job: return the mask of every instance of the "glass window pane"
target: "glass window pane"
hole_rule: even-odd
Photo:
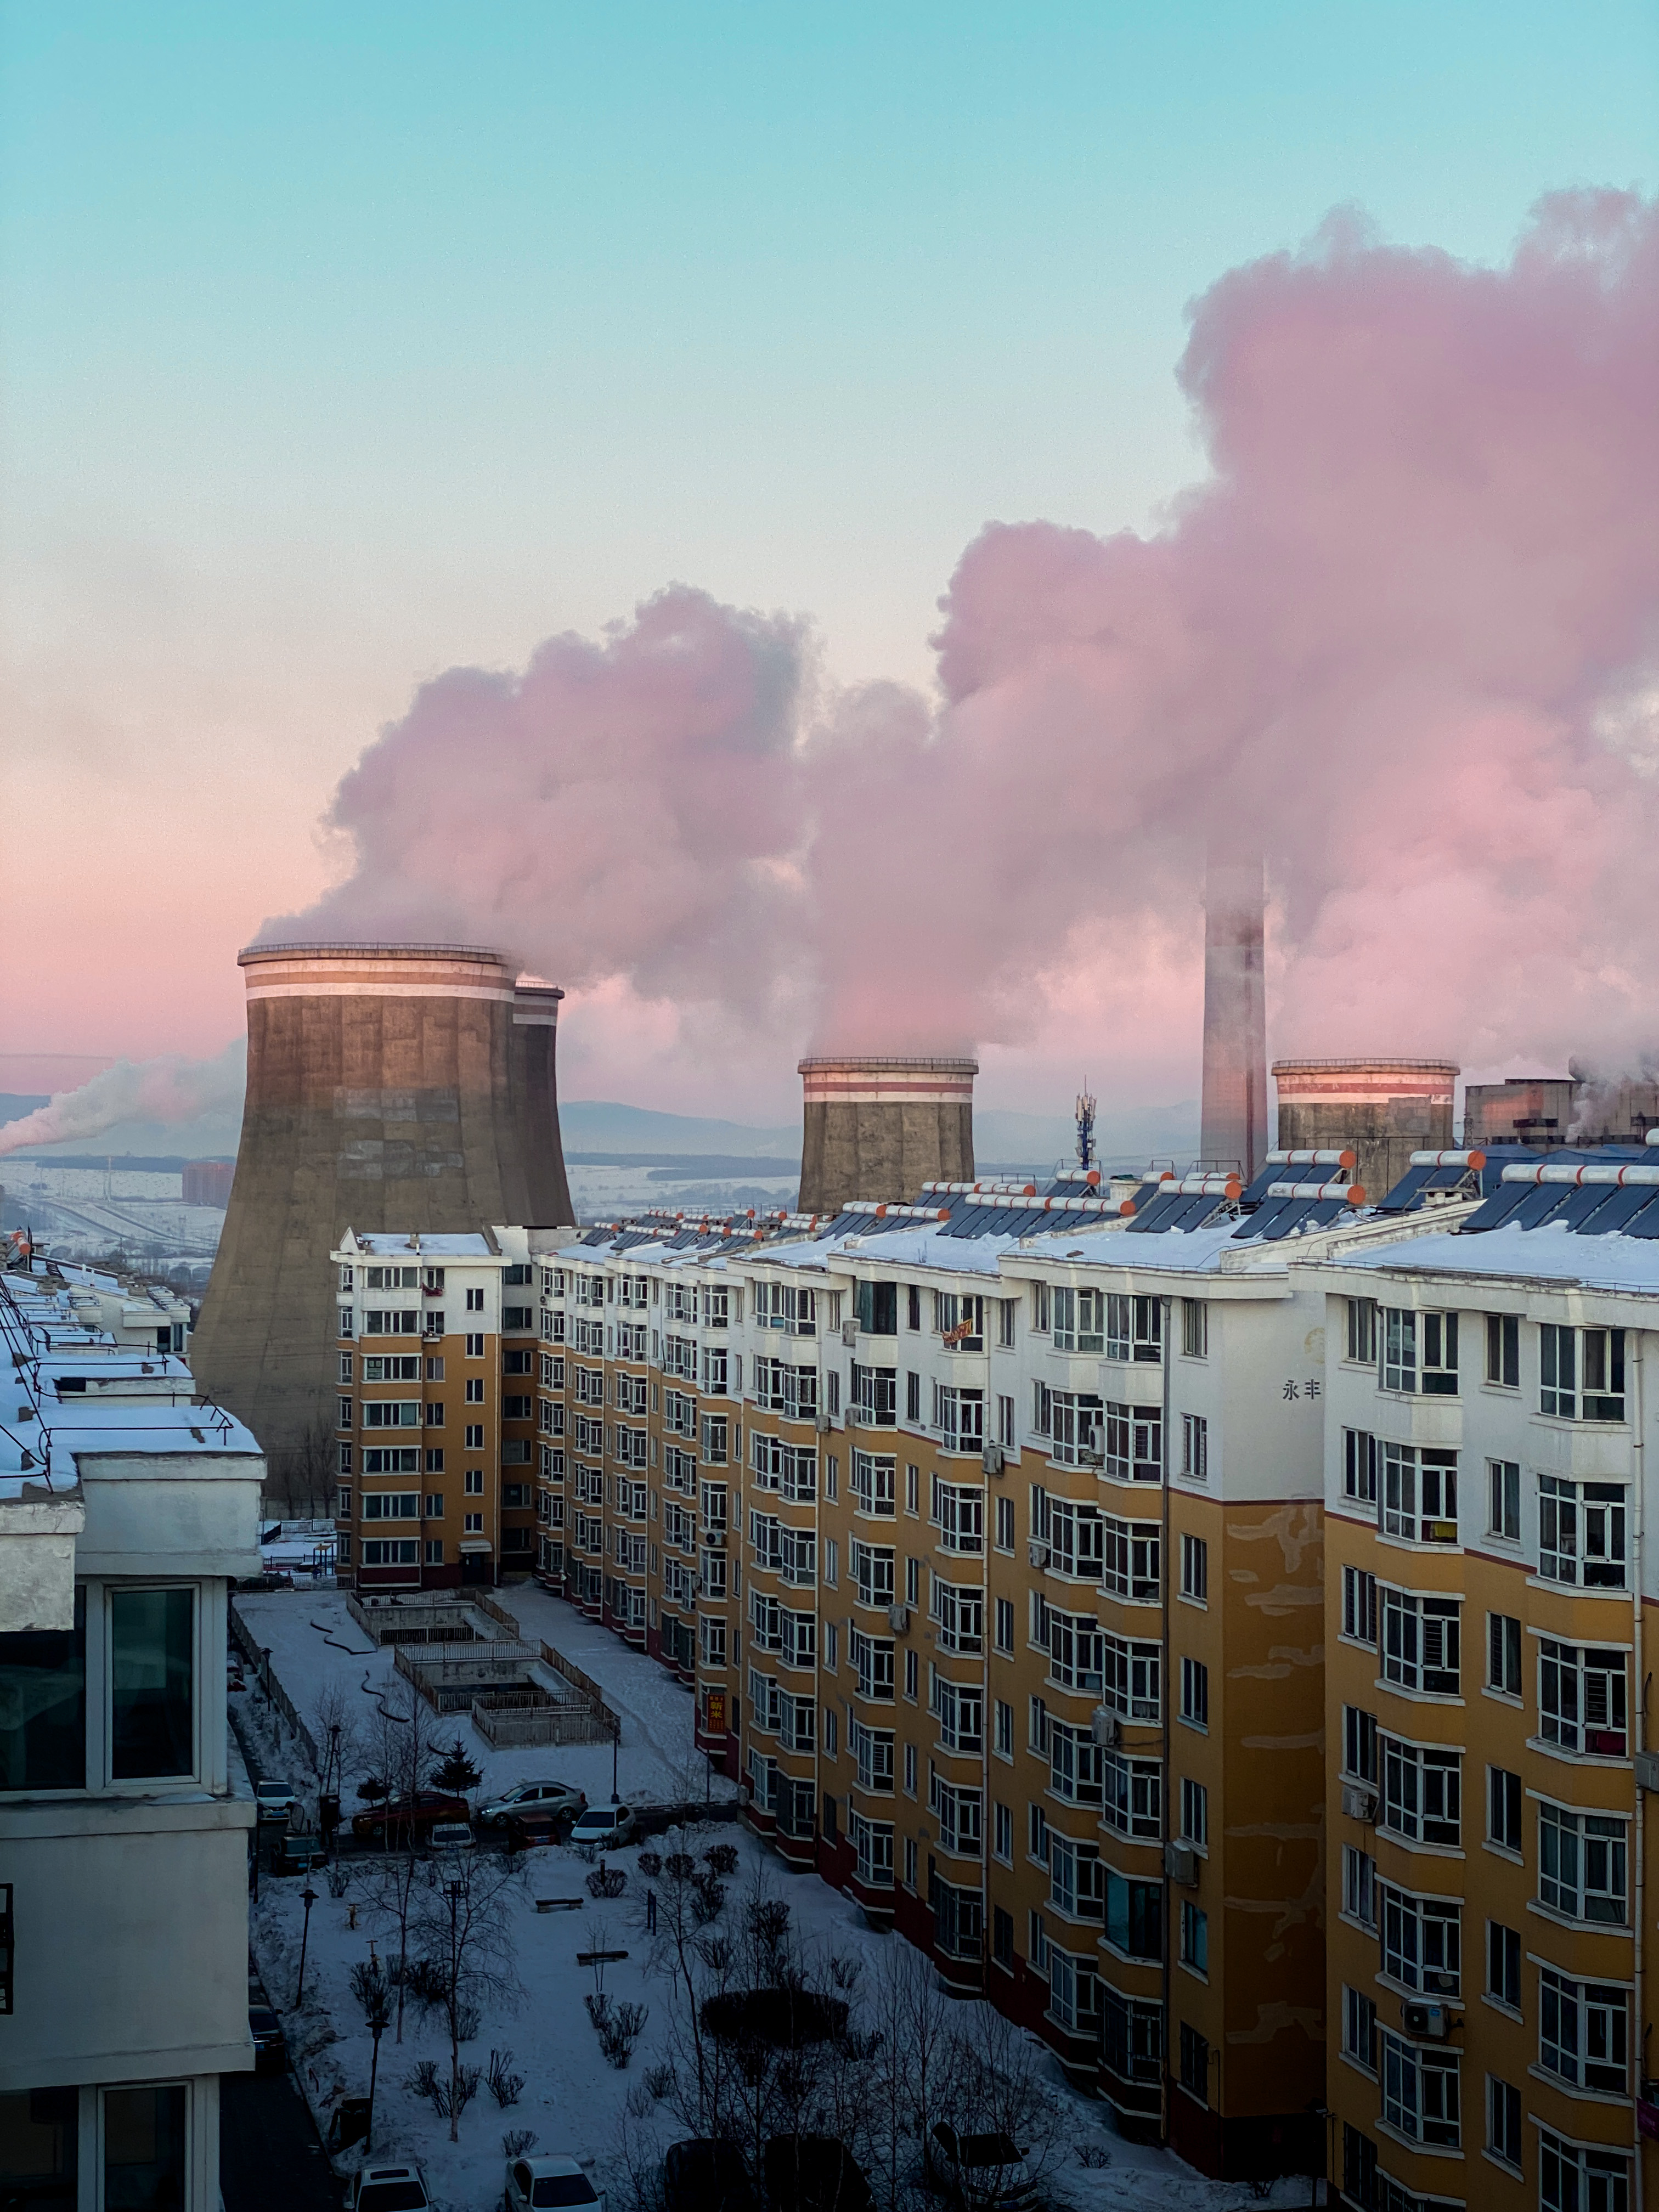
[[[184,2212],[186,2185],[186,2090],[181,2084],[106,2091],[104,2097],[104,2203],[106,2212]]]
[[[85,1593],[76,1589],[73,1631],[0,1635],[0,1790],[82,1789],[85,1785]]]
[[[193,1772],[192,1688],[193,1592],[187,1589],[146,1591],[118,1590],[112,1595],[112,1775],[117,1778],[144,1778]]]
[[[76,2203],[78,2091],[70,2087],[29,2089],[0,2095],[0,2200],[10,2212],[73,2212]]]

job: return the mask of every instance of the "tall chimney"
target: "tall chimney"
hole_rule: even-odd
[[[1265,1027],[1263,865],[1261,858],[1219,860],[1212,854],[1207,870],[1206,891],[1205,978],[1200,1155],[1208,1166],[1237,1166],[1247,1179],[1255,1174],[1268,1146]]]
[[[496,1224],[571,1223],[552,1083],[556,991],[543,984],[515,988],[515,966],[497,951],[450,946],[295,945],[251,946],[238,957],[247,982],[247,1085],[238,1159],[221,1242],[193,1343],[191,1365],[201,1387],[254,1430],[279,1480],[332,1439],[334,1295],[328,1260],[344,1230],[459,1232]]]
[[[970,1180],[975,1175],[971,1098],[977,1061],[962,1058],[811,1057],[798,1063],[804,1083],[803,1141],[799,1200],[801,1210],[828,1217],[854,1198],[911,1204],[928,1180]]]

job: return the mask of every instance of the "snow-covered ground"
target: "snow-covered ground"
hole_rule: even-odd
[[[526,1854],[522,1882],[502,1899],[522,1998],[489,2005],[462,2060],[484,2067],[492,2050],[509,2051],[526,2086],[511,2110],[499,2110],[486,2087],[463,2115],[453,2146],[447,2125],[407,2085],[417,2061],[431,2058],[447,2079],[449,2048],[441,2019],[407,2011],[401,2046],[389,2032],[380,2045],[374,2155],[420,2160],[444,2212],[494,2212],[502,2194],[504,2131],[534,2130],[538,2152],[568,2152],[592,2161],[596,2182],[620,2212],[626,2188],[620,2155],[626,2103],[665,2050],[672,1999],[667,1978],[651,1966],[637,1846],[611,1856],[629,1878],[622,1898],[590,1901],[584,1888],[589,1866],[573,1850],[557,1846]],[[396,1936],[368,1910],[372,1869],[362,1857],[343,1861],[349,1886],[338,1899],[319,1874],[307,1944],[304,2007],[295,2009],[303,1917],[301,1879],[264,1877],[251,1918],[251,1947],[270,1998],[283,2015],[297,2074],[325,2130],[340,2095],[368,2093],[372,2045],[347,1978],[354,1963],[395,1950]],[[701,1797],[708,1770],[691,1747],[691,1698],[660,1667],[537,1589],[501,1594],[528,1638],[544,1638],[598,1680],[623,1722],[620,1782],[625,1802]],[[1049,2054],[1036,2045],[1073,2142],[1048,2179],[1056,2204],[1081,2212],[1224,2212],[1261,2201],[1243,2185],[1212,2185],[1165,2152],[1120,2139],[1105,2106],[1072,2091]],[[331,1682],[349,1687],[368,1713],[392,1676],[391,1651],[369,1650],[337,1592],[284,1591],[240,1596],[238,1605],[302,1716]],[[794,1875],[742,1826],[726,1820],[696,1831],[687,1848],[732,1841],[741,1852],[727,1915],[756,1881],[789,1905],[797,1937],[809,1952],[856,1957],[875,1975],[900,1937],[872,1931],[854,1904],[812,1875]],[[607,1745],[492,1753],[465,1722],[461,1738],[491,1790],[530,1773],[556,1773],[604,1802],[611,1794],[611,1751]],[[649,2008],[647,2027],[626,2071],[605,2061],[582,2002],[595,1980],[575,1954],[589,1948],[624,1949],[631,1955],[605,1968],[605,1993]],[[312,1782],[275,1743],[265,1702],[252,1686],[232,1700],[258,1755],[307,1790]],[[580,1910],[538,1913],[536,1895],[582,1895]],[[1283,2183],[1268,2203],[1305,2203],[1307,2183]],[[659,2111],[627,2124],[678,2133]],[[1079,2147],[1110,2159],[1106,2166],[1083,2165]]]

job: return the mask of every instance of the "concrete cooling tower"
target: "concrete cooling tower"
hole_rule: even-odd
[[[1354,1177],[1374,1199],[1380,1199],[1406,1173],[1413,1150],[1447,1148],[1451,1145],[1455,1087],[1460,1070],[1455,1063],[1433,1060],[1375,1058],[1276,1060],[1272,1067],[1278,1091],[1278,1143],[1284,1149],[1353,1149],[1358,1160]]]
[[[552,1227],[574,1223],[558,1127],[555,1058],[558,988],[526,977],[500,952],[449,945],[256,945],[238,955],[247,981],[247,1086],[238,1159],[219,1251],[193,1342],[191,1366],[202,1388],[253,1429],[279,1477],[332,1435],[334,1298],[328,1258],[345,1229],[471,1231],[496,1222]]]
[[[971,1181],[975,1173],[972,1114],[973,1082],[979,1067],[974,1059],[811,1057],[798,1063],[804,1083],[803,1141],[799,1202],[802,1211],[832,1216],[851,1198],[913,1203],[928,1180]]]

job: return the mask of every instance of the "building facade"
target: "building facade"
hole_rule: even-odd
[[[228,1591],[234,1578],[257,1571],[262,1455],[245,1428],[197,1402],[191,1372],[173,1353],[122,1346],[90,1322],[80,1289],[38,1261],[0,1277],[0,1322],[14,1393],[0,1430],[0,2181],[9,2203],[118,2212],[139,2206],[210,2212],[218,2205],[219,2075],[252,2067],[246,1997],[247,1859],[252,1795],[228,1731],[225,1698]]]

